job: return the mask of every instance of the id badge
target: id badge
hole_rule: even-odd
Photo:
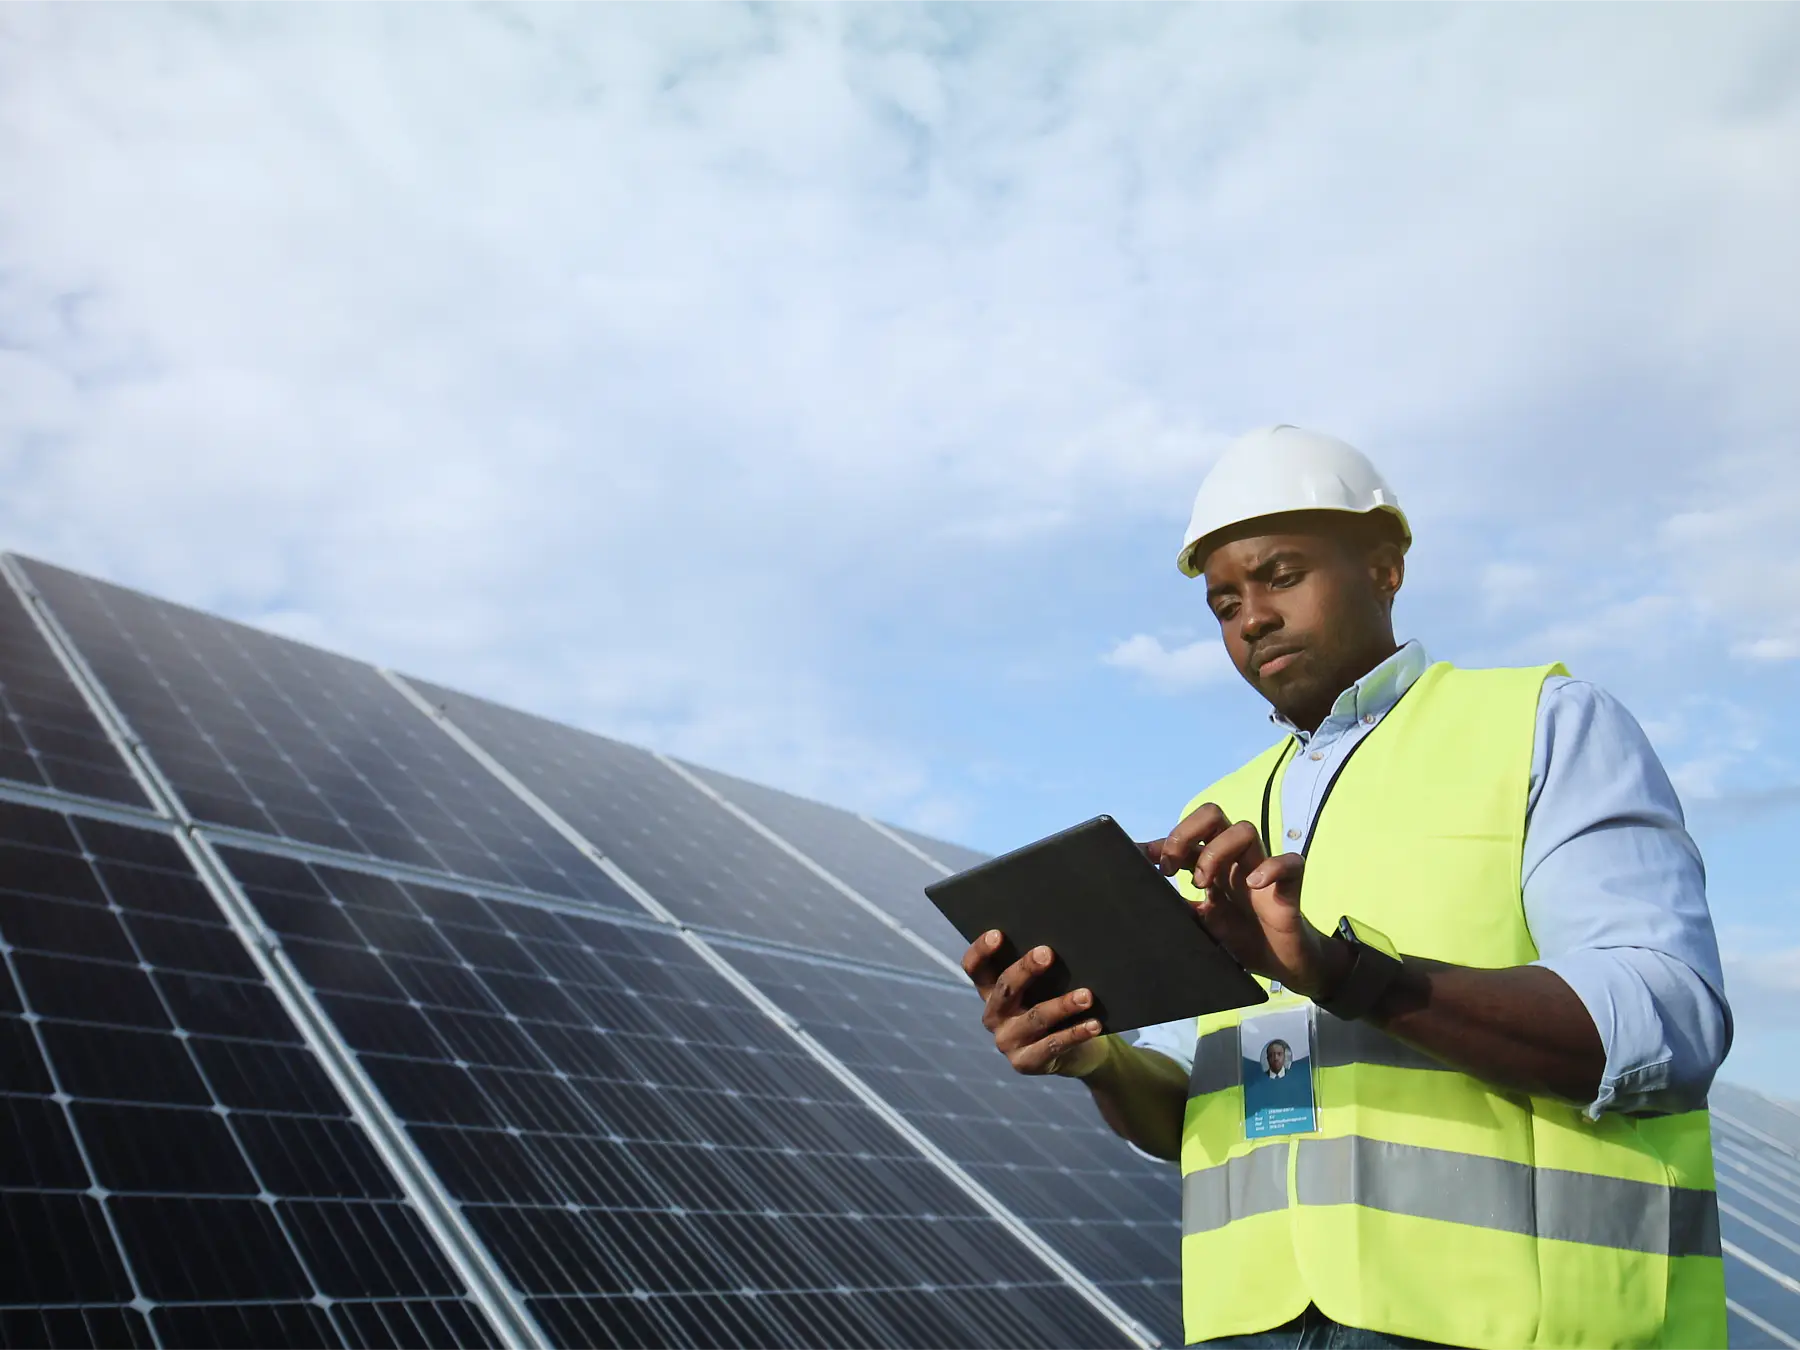
[[[1239,1026],[1240,1071],[1243,1093],[1245,1137],[1252,1139],[1313,1132],[1318,1128],[1313,1078],[1312,1004],[1306,1003],[1244,1019]]]

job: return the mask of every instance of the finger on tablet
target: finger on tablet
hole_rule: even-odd
[[[1002,1051],[1008,1053],[1035,1043],[1064,1029],[1070,1021],[1090,1014],[1093,1004],[1092,992],[1084,988],[1027,1007],[1018,1015],[1002,1023],[996,1034],[996,1043]]]
[[[1073,1049],[1103,1034],[1099,1022],[1093,1018],[1057,1032],[1030,1045],[1008,1054],[1007,1059],[1018,1072],[1029,1074],[1053,1072],[1058,1062]]]
[[[1220,881],[1231,864],[1245,862],[1252,866],[1262,861],[1264,856],[1256,826],[1246,822],[1239,822],[1216,835],[1203,846],[1192,867],[1195,887],[1210,886]]]
[[[997,1031],[1001,1023],[1022,1011],[1022,994],[1031,981],[1051,966],[1054,956],[1049,947],[1039,946],[1026,953],[1002,972],[987,997],[983,1020],[989,1031]]]
[[[1222,809],[1213,803],[1205,803],[1184,818],[1161,844],[1156,861],[1165,876],[1171,876],[1179,871],[1189,869],[1203,846],[1226,829],[1230,823]]]
[[[965,974],[969,977],[984,1000],[988,997],[999,974],[998,956],[1004,941],[1003,934],[996,930],[991,930],[977,938],[964,953],[961,964]]]

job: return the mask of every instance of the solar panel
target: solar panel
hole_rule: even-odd
[[[411,681],[420,693],[582,834],[684,922],[698,927],[843,955],[905,969],[937,971],[938,964],[644,750],[420,681]]]
[[[21,560],[28,574],[194,819],[529,890],[617,905],[619,893],[584,857],[423,718],[368,665],[36,562]]]
[[[839,965],[732,946],[726,949],[730,961],[807,1030],[1126,1310],[1170,1343],[1179,1344],[1179,1178],[1174,1165],[1149,1159],[1123,1143],[1101,1122],[1085,1090],[1070,1082],[1016,1075],[1007,1067],[979,1022],[980,1006],[970,987],[852,970]]]
[[[0,807],[0,1205],[0,1340],[11,1345],[481,1345],[494,1340],[490,1329],[171,835],[9,803]]]
[[[945,875],[852,813],[698,766],[684,765],[716,791],[781,836],[954,961],[960,961],[967,944],[923,894],[923,886]]]
[[[368,1073],[548,1334],[560,1345],[855,1344],[859,1345],[1118,1344],[1120,1334],[670,930],[418,884],[230,848],[221,854]]]
[[[0,578],[0,777],[66,792],[137,806],[149,804],[120,754],[69,677],[13,589]]]

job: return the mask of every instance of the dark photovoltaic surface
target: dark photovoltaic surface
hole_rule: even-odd
[[[1715,1160],[1730,1312],[1731,1346],[1794,1346],[1800,1329],[1800,1118],[1794,1108],[1729,1084],[1715,1084],[1711,1098]]]
[[[240,942],[169,835],[0,803],[0,1205],[0,1337],[9,1345],[485,1345],[493,1336]]]
[[[764,940],[837,953],[905,969],[938,971],[937,963],[643,750],[419,681],[413,682],[425,697],[445,710],[455,723],[683,922]]]
[[[1012,1074],[979,1023],[979,1005],[968,987],[861,973],[814,961],[730,947],[730,962],[1100,1287],[1166,1342],[1179,1345],[1179,1181],[1176,1168],[1136,1153],[1107,1130],[1078,1084]]]
[[[684,766],[727,798],[952,959],[959,960],[968,945],[923,894],[924,886],[945,874],[898,845],[852,813],[698,766]]]
[[[10,586],[0,580],[0,777],[141,807],[148,804],[124,762]]]
[[[611,904],[629,904],[585,858],[441,733],[368,665],[36,562],[22,559],[30,578],[196,819],[541,892]]]
[[[225,858],[356,1054],[547,1332],[561,1345],[1116,1345],[1115,1330],[741,996],[672,932],[393,881],[232,849]]]

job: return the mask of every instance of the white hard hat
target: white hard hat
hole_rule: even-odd
[[[1403,551],[1411,545],[1411,529],[1395,495],[1366,456],[1344,441],[1288,425],[1278,425],[1252,431],[1228,445],[1199,488],[1177,565],[1189,577],[1200,576],[1207,554],[1195,547],[1224,528],[1266,516],[1296,511],[1323,510],[1363,514],[1380,509],[1390,514],[1398,526]]]

